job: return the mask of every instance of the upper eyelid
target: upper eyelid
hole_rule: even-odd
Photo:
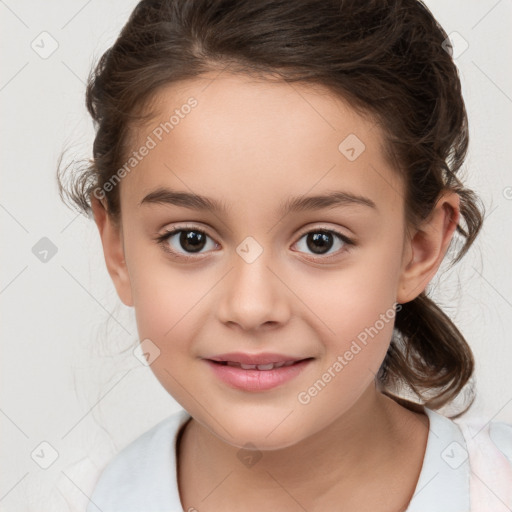
[[[209,236],[209,228],[204,227],[199,224],[179,224],[179,222],[176,226],[168,227],[163,227],[162,234],[174,232],[178,231],[195,230],[203,232]],[[298,234],[303,234],[307,233],[316,229],[320,231],[320,230],[331,231],[335,232],[340,230],[337,228],[331,227],[324,225],[323,227],[321,222],[316,225],[313,223],[308,223],[314,225],[301,229]]]

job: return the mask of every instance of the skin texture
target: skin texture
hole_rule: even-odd
[[[307,404],[299,403],[297,394],[310,388],[362,332],[398,303],[409,302],[423,291],[441,263],[459,218],[459,197],[451,192],[441,197],[430,217],[420,227],[405,226],[403,182],[384,156],[382,132],[372,120],[356,113],[348,103],[319,87],[267,81],[226,73],[183,82],[161,89],[154,100],[157,116],[134,133],[134,149],[140,147],[154,128],[193,96],[199,102],[120,183],[122,226],[113,223],[99,200],[93,199],[93,209],[103,246],[107,267],[122,303],[134,307],[140,340],[149,338],[161,351],[150,367],[165,389],[194,417],[185,430],[179,449],[179,483],[183,508],[195,507],[198,511],[257,510],[403,510],[412,496],[421,467],[428,433],[428,418],[400,406],[380,393],[374,379],[392,338],[393,321],[386,323],[363,349]],[[216,378],[203,358],[234,351],[254,353],[277,352],[304,358],[315,358],[298,377],[265,393],[234,390]],[[281,215],[278,208],[290,196],[316,195],[335,190],[369,197],[377,208],[354,204]],[[145,195],[161,186],[211,197],[226,205],[227,213],[202,212],[173,205],[139,204]],[[188,252],[194,259],[186,262],[170,255],[154,238],[185,222],[188,229],[203,229],[209,237],[200,255]],[[335,237],[325,256],[308,249],[306,233],[320,229],[337,230],[356,244],[348,246]],[[352,162],[337,147],[351,133],[365,144],[365,150]],[[235,249],[250,235],[263,250],[251,264],[244,260]],[[251,468],[243,464],[237,455],[250,442],[261,457]],[[177,236],[164,242],[174,250],[187,255]]]

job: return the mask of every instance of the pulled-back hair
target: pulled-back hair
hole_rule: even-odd
[[[152,116],[146,109],[159,89],[175,82],[197,77],[206,72],[225,70],[292,82],[319,84],[348,101],[353,108],[376,121],[384,133],[386,154],[405,183],[405,211],[408,224],[415,227],[429,215],[443,191],[455,191],[460,197],[460,221],[455,234],[464,242],[452,263],[457,262],[468,250],[481,228],[483,216],[478,196],[463,186],[457,175],[464,161],[468,145],[467,117],[458,73],[449,51],[447,35],[423,3],[416,0],[178,0],[143,0],[137,5],[112,47],[105,52],[89,76],[86,93],[86,104],[96,128],[92,159],[64,185],[64,170],[60,161],[57,176],[61,198],[88,215],[91,209],[92,194],[103,187],[122,165],[129,150],[131,130],[137,121]],[[396,316],[393,338],[377,377],[384,392],[407,406],[414,407],[397,397],[404,386],[415,393],[423,405],[436,409],[452,401],[472,376],[474,364],[472,353],[461,332],[424,291],[415,299],[402,305]],[[119,187],[113,187],[104,197],[109,215],[117,223],[120,218]]]

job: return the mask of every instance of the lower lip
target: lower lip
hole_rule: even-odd
[[[312,362],[312,359],[307,359],[296,363],[290,366],[286,366],[269,370],[259,370],[255,369],[247,370],[237,367],[220,364],[207,359],[206,361],[212,369],[216,376],[224,382],[232,387],[246,391],[263,391],[275,388],[289,381],[300,374],[308,364]]]

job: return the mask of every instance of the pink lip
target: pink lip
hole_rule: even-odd
[[[227,384],[235,388],[247,391],[264,391],[274,388],[287,382],[299,375],[313,359],[308,359],[297,362],[290,366],[285,366],[268,370],[251,369],[247,370],[237,367],[225,365],[211,360],[205,360],[217,377]],[[266,363],[251,363],[253,364],[264,364]]]
[[[298,361],[306,358],[302,357],[297,357],[289,355],[285,355],[276,353],[267,353],[253,354],[237,352],[235,353],[228,353],[206,358],[207,359],[217,361],[228,361],[253,365],[274,363],[294,361]]]

